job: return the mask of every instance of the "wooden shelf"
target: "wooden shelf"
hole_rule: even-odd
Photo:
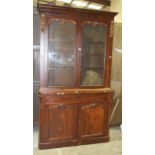
[[[86,68],[93,69],[100,69],[100,70],[105,68],[103,67],[86,67],[82,66],[82,68]]]
[[[48,42],[74,42],[76,41],[68,40],[50,40],[49,38]]]

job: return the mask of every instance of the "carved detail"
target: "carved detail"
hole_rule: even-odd
[[[66,108],[74,108],[75,105],[71,104],[70,105],[63,103],[57,105],[53,105],[49,107],[49,111],[53,110],[54,109],[62,109],[62,110]]]
[[[40,109],[44,108],[43,107],[43,97],[39,92],[38,98],[39,96],[40,104]]]
[[[59,21],[62,25],[63,24],[66,22],[70,22],[75,25],[76,23],[76,22],[72,20],[62,19],[57,18],[53,18],[48,20],[48,24],[51,24],[51,22],[55,21]]]
[[[110,39],[113,35],[114,29],[114,21],[111,21],[110,28]]]
[[[41,100],[42,96],[42,95],[39,93],[38,95]]]
[[[98,25],[102,25],[106,26],[107,25],[102,22],[96,22],[92,21],[94,22],[90,21],[85,21],[87,22],[84,22],[80,25],[84,26],[84,24],[92,24],[94,26]]]
[[[40,27],[41,31],[44,31],[45,29],[45,15],[41,15],[41,23]]]
[[[95,108],[97,104],[95,103],[91,103],[91,104],[83,106],[81,109],[90,108]]]

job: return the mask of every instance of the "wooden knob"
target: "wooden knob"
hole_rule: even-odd
[[[78,51],[81,52],[83,50],[80,48],[78,48]]]
[[[60,104],[59,107],[59,108],[64,109],[65,107],[65,105],[64,104]]]

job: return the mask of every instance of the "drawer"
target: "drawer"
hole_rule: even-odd
[[[78,101],[79,103],[83,103],[86,102],[84,103],[93,102],[97,102],[106,101],[110,99],[108,95],[109,94],[98,94],[88,95],[82,94],[78,96]]]
[[[46,98],[46,104],[57,103],[72,103],[76,101],[77,101],[77,95],[47,95]]]
[[[90,94],[91,95],[87,94],[78,94],[74,95],[76,94],[70,95],[72,94],[68,95],[47,95],[46,98],[46,104],[62,103],[80,103],[93,102],[108,101],[112,101],[112,97],[111,95],[106,93],[107,94],[92,94],[94,95]]]

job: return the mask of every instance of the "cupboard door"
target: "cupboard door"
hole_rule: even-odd
[[[47,85],[50,86],[73,86],[75,82],[75,65],[76,59],[75,61],[76,49],[76,25],[74,21],[60,20],[52,20],[48,27],[48,55],[47,72],[48,76],[47,77]]]
[[[106,38],[106,27],[104,24],[100,23],[84,23],[82,26],[82,49],[81,54],[82,58],[81,63],[81,85],[84,86],[103,86],[104,84],[104,69],[105,64]]]
[[[59,141],[64,141],[71,140],[75,139],[76,131],[76,125],[75,127],[76,121],[77,109],[75,104],[53,104],[48,107],[48,141],[54,142]]]
[[[107,110],[106,109],[106,105],[102,103],[87,103],[89,104],[84,104],[80,107],[79,124],[79,135],[81,139],[86,138],[100,136],[104,136],[104,135],[106,128],[106,121],[107,113],[106,115]]]

